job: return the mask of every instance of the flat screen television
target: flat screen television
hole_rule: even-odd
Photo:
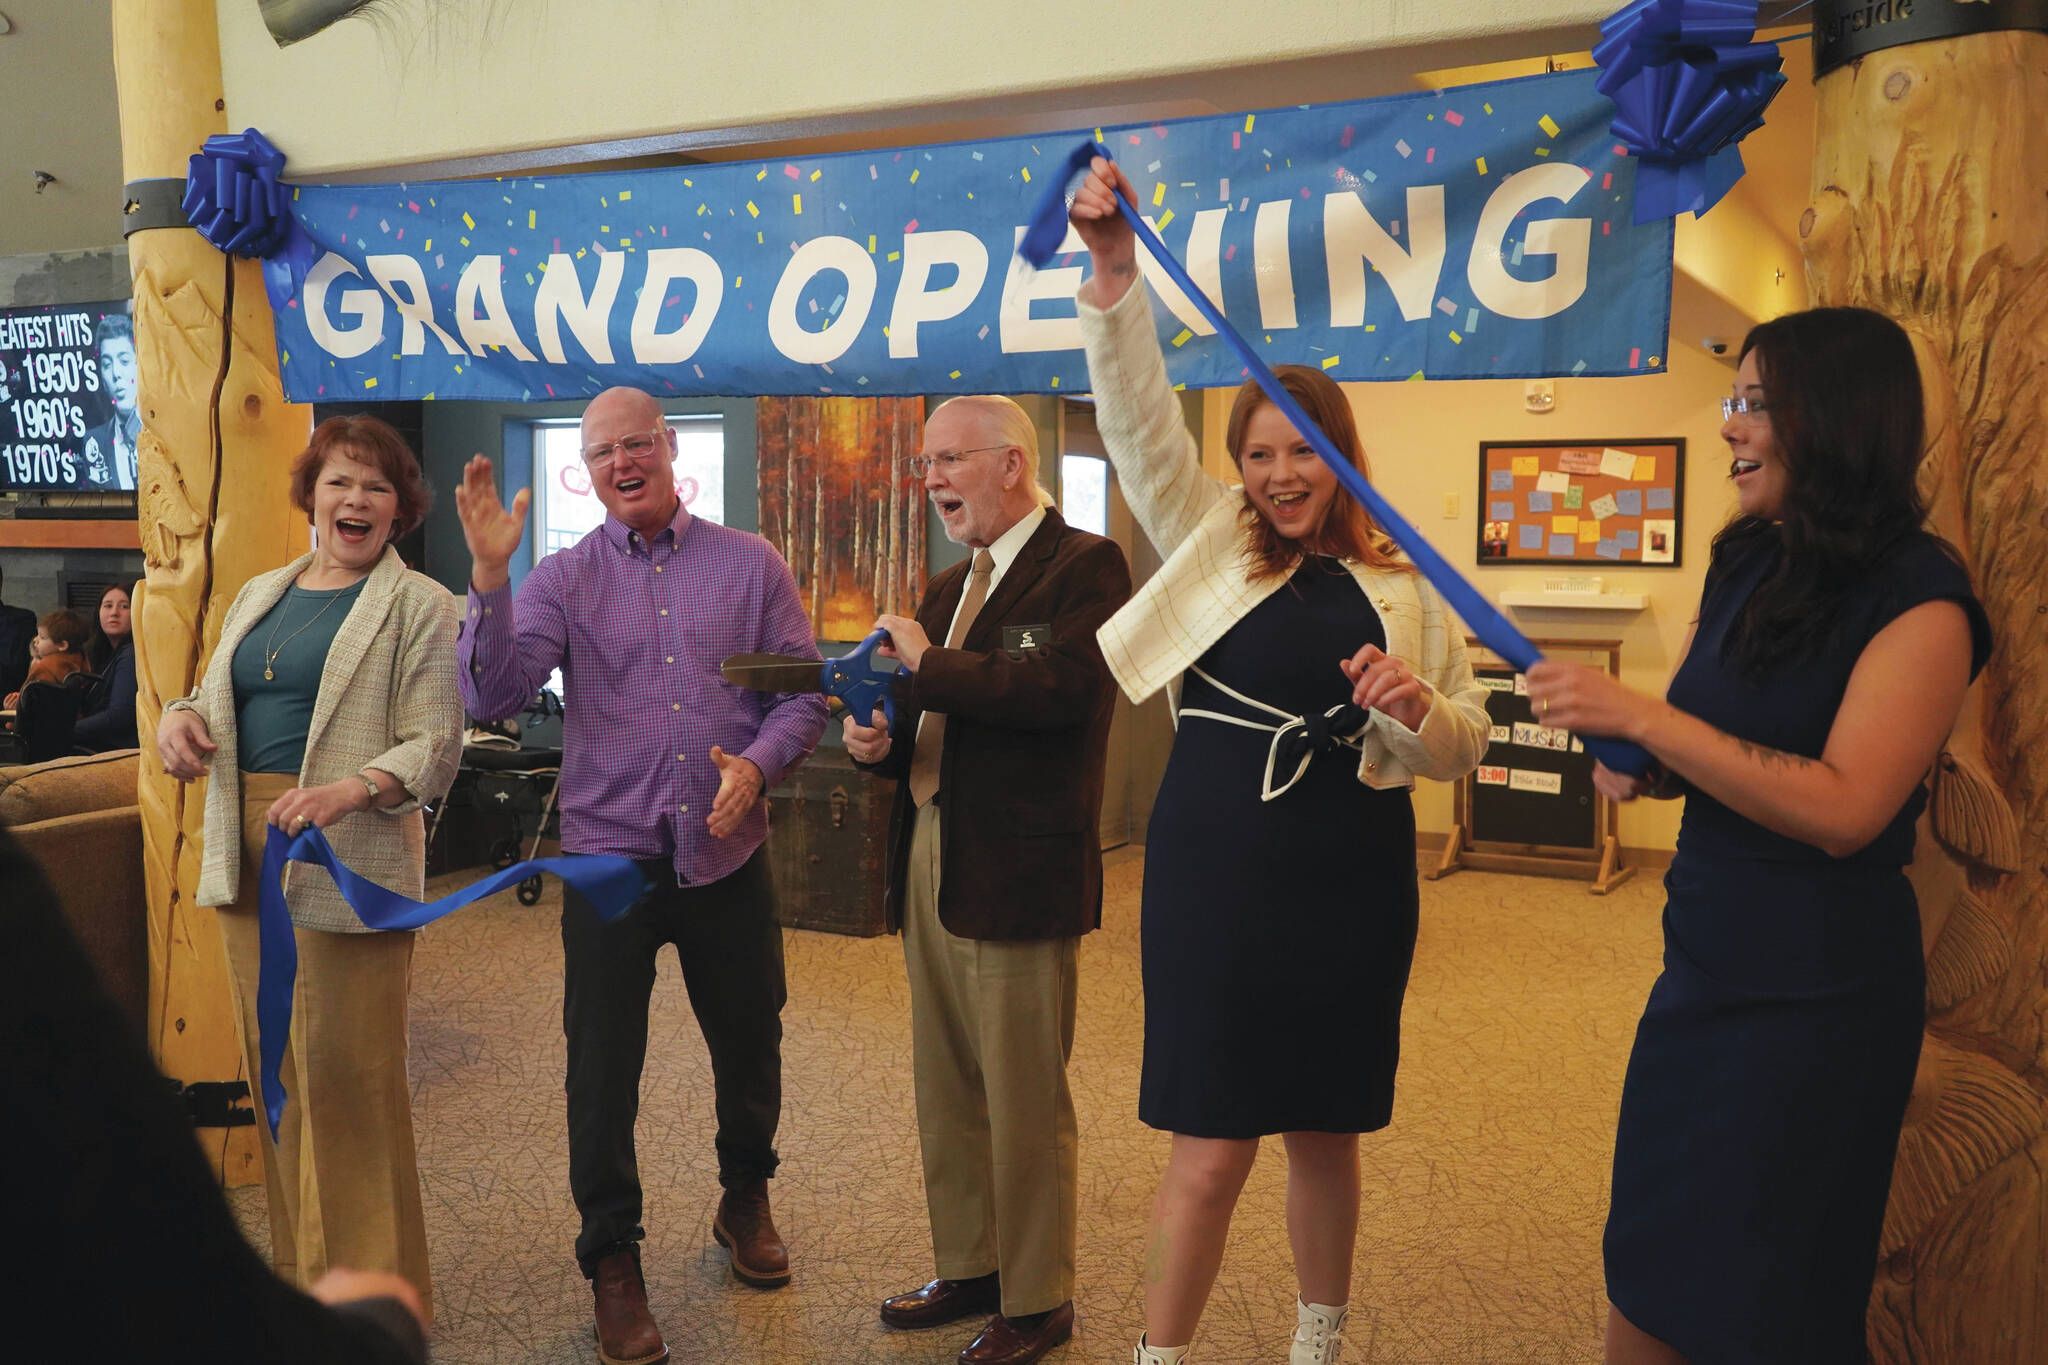
[[[0,492],[31,491],[99,492],[131,491],[136,487],[137,370],[130,301],[0,309]]]

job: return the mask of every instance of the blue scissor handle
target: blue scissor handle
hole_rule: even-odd
[[[891,661],[886,667],[878,667],[875,658],[877,647],[889,638],[886,630],[876,628],[845,656],[826,660],[822,667],[821,690],[829,697],[838,697],[864,726],[869,723],[876,705],[881,705],[891,732],[895,725],[894,684],[900,668]]]

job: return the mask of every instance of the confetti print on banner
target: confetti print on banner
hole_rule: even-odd
[[[630,172],[353,188],[293,184],[291,204],[313,250],[295,265],[275,309],[281,369],[292,397],[519,401],[522,394],[580,399],[616,382],[664,394],[1049,392],[1087,388],[1071,300],[1090,263],[1074,246],[1039,273],[1011,263],[1016,236],[1069,146],[1093,130],[1122,155],[1155,226],[1273,362],[1306,364],[1345,382],[1546,374],[1631,375],[1662,370],[1669,336],[1632,320],[1663,317],[1669,292],[1669,224],[1632,227],[1633,161],[1615,152],[1590,72],[1429,93],[1010,139]],[[1154,279],[1153,317],[1175,386],[1201,388],[1241,383],[1243,366],[1177,291]],[[1443,203],[1443,254],[1428,274],[1410,262],[1418,244],[1405,207],[1418,191]],[[1576,169],[1589,201],[1532,195],[1505,204],[1517,175],[1555,165]],[[1539,225],[1592,227],[1585,265],[1524,245]],[[1536,318],[1528,305],[1560,271],[1587,284],[1562,311]],[[1507,230],[1482,242],[1477,228],[1490,207]]]

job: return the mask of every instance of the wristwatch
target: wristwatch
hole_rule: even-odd
[[[360,772],[355,775],[358,781],[362,782],[367,789],[369,796],[369,808],[374,810],[381,791],[379,784],[365,773]]]

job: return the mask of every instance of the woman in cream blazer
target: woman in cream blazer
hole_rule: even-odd
[[[444,795],[460,762],[462,713],[455,680],[456,602],[445,587],[408,569],[388,542],[424,515],[428,492],[403,438],[378,418],[356,417],[324,421],[293,468],[293,496],[316,527],[315,551],[245,584],[229,610],[210,666],[194,693],[167,706],[157,744],[167,771],[184,781],[209,774],[197,902],[219,908],[249,1079],[257,1078],[258,876],[267,829],[321,827],[343,863],[375,883],[417,900],[425,883],[422,803]],[[323,868],[293,862],[285,880],[299,956],[295,1009],[282,1069],[287,1102],[276,1142],[262,1142],[275,1266],[285,1278],[304,1287],[333,1266],[396,1272],[415,1285],[430,1316],[431,1294],[407,1080],[406,997],[414,935],[368,931]]]
[[[1417,931],[1417,886],[1411,789],[1415,776],[1451,781],[1476,766],[1488,742],[1488,718],[1454,617],[1254,383],[1239,393],[1226,437],[1242,488],[1205,478],[1164,365],[1146,292],[1137,281],[1136,244],[1110,196],[1129,189],[1116,167],[1097,159],[1071,210],[1095,266],[1077,301],[1099,431],[1135,515],[1166,563],[1098,633],[1109,668],[1134,702],[1172,688],[1178,732],[1149,828],[1142,925],[1146,1027],[1140,1118],[1175,1135],[1156,1200],[1146,1259],[1146,1331],[1134,1353],[1135,1365],[1176,1365],[1187,1350],[1218,1268],[1232,1211],[1263,1136],[1282,1134],[1289,1160],[1288,1226],[1300,1283],[1290,1360],[1305,1365],[1335,1360],[1346,1321],[1359,1196],[1358,1135],[1390,1121],[1401,1007]],[[1320,371],[1288,366],[1280,378],[1345,453],[1364,464],[1347,400]]]

